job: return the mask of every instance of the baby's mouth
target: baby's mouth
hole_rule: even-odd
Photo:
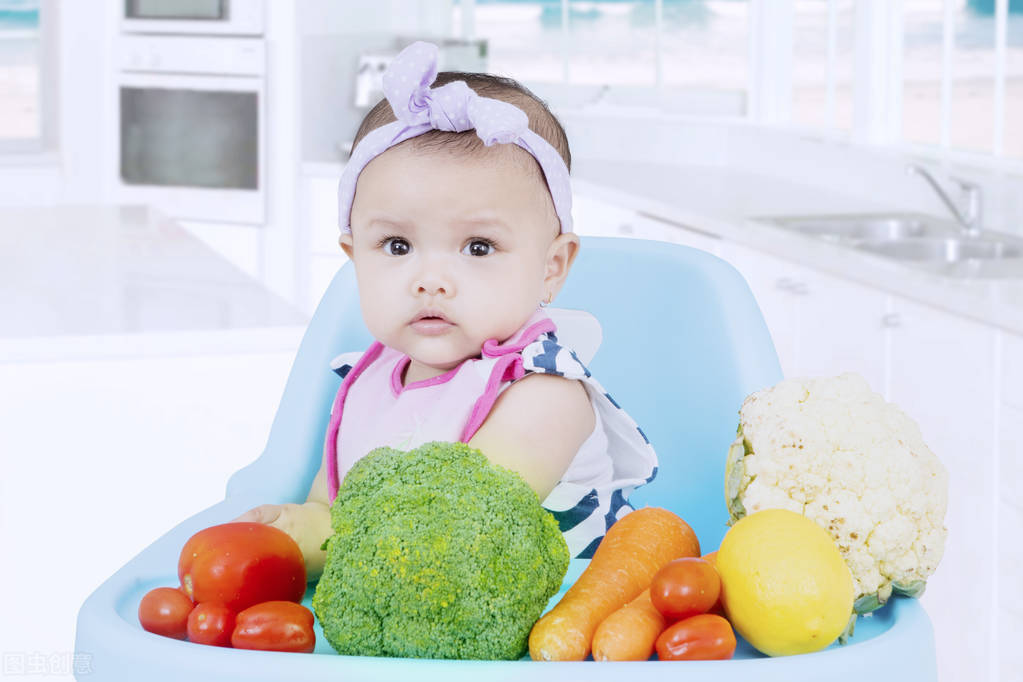
[[[430,335],[443,333],[454,325],[441,314],[427,314],[425,315],[420,315],[410,323],[411,327],[420,333]]]

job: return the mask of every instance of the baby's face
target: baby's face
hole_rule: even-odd
[[[578,246],[578,237],[571,233],[558,236],[559,224],[547,186],[510,156],[527,151],[496,145],[485,150],[489,155],[476,160],[443,152],[412,152],[405,144],[391,148],[369,163],[359,177],[351,215],[352,235],[342,235],[341,246],[355,264],[364,320],[373,336],[386,345],[406,353],[418,364],[416,380],[445,373],[469,357],[477,356],[486,339],[506,340],[528,319],[548,291],[558,292],[550,273],[563,267],[562,281]],[[438,309],[451,324],[432,334],[411,324],[421,309]],[[565,252],[568,243],[571,257],[559,266],[557,252]]]

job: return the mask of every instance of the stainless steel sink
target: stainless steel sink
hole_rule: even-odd
[[[905,213],[901,214],[880,214],[801,216],[768,218],[762,220],[796,233],[841,245],[888,259],[899,261],[913,267],[956,278],[1023,278],[1023,238],[982,230],[978,236],[967,235],[956,223],[925,215]]]
[[[764,220],[795,232],[830,241],[853,242],[900,239],[922,237],[954,236],[960,231],[955,223],[919,214],[870,214],[856,215],[843,215],[800,216],[792,217],[768,218]]]
[[[1003,241],[989,241],[985,239],[967,239],[908,238],[868,241],[858,244],[857,248],[900,260],[953,263],[965,260],[978,259],[982,260],[1003,259],[1014,259],[1023,257],[1023,248]]]

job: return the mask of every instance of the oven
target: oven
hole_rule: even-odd
[[[162,36],[122,36],[119,42],[116,103],[117,110],[115,195],[122,203],[144,203],[156,206],[171,216],[185,219],[261,224],[265,221],[266,187],[266,110],[265,45],[261,39],[249,38]]]
[[[156,34],[242,35],[262,35],[264,31],[264,0],[122,0],[121,27],[122,32]]]

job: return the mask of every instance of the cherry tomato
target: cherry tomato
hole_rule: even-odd
[[[305,562],[300,549],[291,536],[278,528],[261,523],[233,522],[210,527],[195,534],[186,543],[179,558],[178,573],[183,589],[196,602],[217,602],[236,612],[258,603],[275,600],[301,601],[306,590]]]
[[[668,627],[658,638],[655,645],[659,660],[726,660],[733,656],[736,646],[736,639],[729,622],[720,616],[709,614],[701,614],[678,622]]]
[[[138,610],[138,616],[141,626],[147,631],[157,634],[178,639],[186,639],[188,617],[194,606],[193,602],[184,592],[177,588],[165,587],[157,587],[145,594],[140,602]]]
[[[268,601],[248,608],[238,613],[235,627],[230,641],[235,648],[307,653],[311,653],[315,648],[314,618],[312,612],[300,604],[288,601]]]
[[[701,558],[688,557],[674,560],[662,567],[653,577],[650,587],[651,600],[653,604],[669,622],[680,620],[706,612],[714,606],[720,594],[720,579],[716,570],[712,564]]]
[[[236,614],[225,606],[214,602],[206,602],[196,605],[189,615],[187,621],[187,633],[189,641],[202,644],[225,647],[231,647],[231,637],[235,626]]]

